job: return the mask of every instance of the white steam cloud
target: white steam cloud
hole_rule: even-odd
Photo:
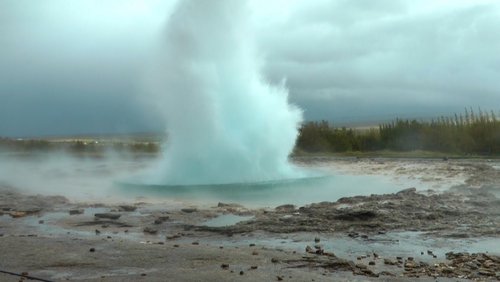
[[[260,72],[261,64],[255,46],[248,6],[242,1],[223,0],[219,1],[181,1],[167,25],[164,44],[154,69],[148,80],[154,103],[161,111],[168,125],[168,137],[164,159],[148,181],[170,185],[195,185],[266,181],[298,177],[300,172],[288,162],[288,157],[294,146],[302,116],[300,109],[288,103],[288,91],[283,85],[273,86],[267,83]]]

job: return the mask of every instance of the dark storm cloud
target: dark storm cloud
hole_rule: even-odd
[[[436,1],[318,1],[318,5],[300,6],[290,12],[288,19],[266,30],[262,42],[263,50],[267,50],[266,74],[274,81],[287,77],[293,100],[306,107],[306,117],[332,119],[359,119],[362,115],[371,119],[396,113],[400,115],[438,114],[459,111],[466,106],[480,106],[488,108],[500,104],[500,91],[496,81],[500,74],[500,59],[496,53],[500,48],[500,35],[496,30],[500,23],[500,9],[497,3],[465,1],[448,2]],[[350,115],[343,114],[344,109],[352,110]]]
[[[306,118],[339,121],[383,120],[395,116],[433,116],[460,111],[467,106],[496,110],[500,104],[500,58],[497,54],[500,49],[500,4],[496,1],[463,0],[445,1],[340,0],[336,1],[251,0],[259,46],[264,58],[263,73],[269,81],[276,83],[286,77],[291,101],[304,108]],[[143,77],[155,52],[166,21],[176,1],[139,0],[79,1],[50,0],[46,1],[6,0],[0,3],[0,136],[146,131],[162,129],[164,125],[141,97],[146,94]]]

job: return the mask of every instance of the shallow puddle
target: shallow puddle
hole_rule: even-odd
[[[314,236],[310,234],[299,234],[278,238],[263,237],[259,236],[254,238],[248,237],[236,237],[231,241],[220,242],[224,245],[237,246],[243,246],[249,243],[255,242],[257,246],[275,249],[292,250],[301,253],[305,252],[305,247],[308,246],[320,245],[326,252],[332,252],[338,256],[344,258],[354,260],[363,255],[372,256],[375,252],[382,258],[390,258],[394,259],[398,256],[405,257],[413,257],[421,261],[434,262],[445,260],[445,254],[449,252],[462,252],[477,253],[481,252],[499,255],[500,251],[497,247],[500,243],[500,238],[485,237],[470,239],[459,239],[437,238],[428,236],[421,232],[392,232],[390,233],[372,236],[367,239],[359,238],[352,238],[345,236],[335,236],[331,237],[317,236],[322,240],[318,243],[314,243]]]
[[[240,222],[253,219],[255,217],[253,216],[242,216],[231,214],[226,214],[224,215],[220,215],[214,218],[204,222],[200,224],[201,226],[216,227],[221,227],[234,225]]]

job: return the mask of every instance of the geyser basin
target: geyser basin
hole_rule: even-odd
[[[240,183],[213,185],[153,185],[130,183],[117,183],[119,190],[130,197],[152,197],[156,199],[165,198],[193,203],[195,204],[212,206],[220,202],[228,202],[241,204],[245,206],[254,208],[263,207],[274,207],[284,204],[292,204],[300,206],[316,202],[329,201],[335,201],[343,197],[384,193],[392,193],[404,189],[399,184],[393,181],[389,177],[368,175],[332,175],[324,176],[249,183]]]

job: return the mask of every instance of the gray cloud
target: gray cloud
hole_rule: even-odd
[[[395,114],[412,116],[447,113],[460,110],[465,106],[477,106],[490,107],[500,101],[499,87],[495,80],[499,75],[500,58],[496,55],[500,45],[500,35],[495,31],[500,19],[499,5],[495,3],[474,4],[470,1],[461,5],[450,3],[441,7],[431,7],[432,1],[405,2],[397,1],[325,1],[319,5],[293,11],[288,20],[265,32],[262,50],[268,50],[266,73],[274,82],[286,75],[292,95],[292,99],[306,106],[306,117],[332,119],[358,119],[364,116],[353,109],[364,109],[367,117],[371,119]],[[353,110],[351,115],[342,114],[344,108]]]
[[[498,110],[500,91],[497,81],[500,76],[500,33],[496,32],[500,24],[500,4],[494,1],[392,1],[386,0],[370,1],[328,0],[305,1],[273,1],[253,0],[249,3],[253,9],[259,46],[264,58],[263,73],[270,82],[276,83],[286,77],[291,101],[305,109],[306,118],[346,122],[353,121],[382,120],[398,115],[411,117],[432,116],[460,111],[467,106]],[[57,0],[38,2],[22,0],[7,0],[0,3],[0,121],[0,135],[16,136],[33,135],[147,131],[163,129],[164,125],[140,96],[147,94],[143,85],[143,76],[158,47],[159,37],[175,1],[67,1]]]

